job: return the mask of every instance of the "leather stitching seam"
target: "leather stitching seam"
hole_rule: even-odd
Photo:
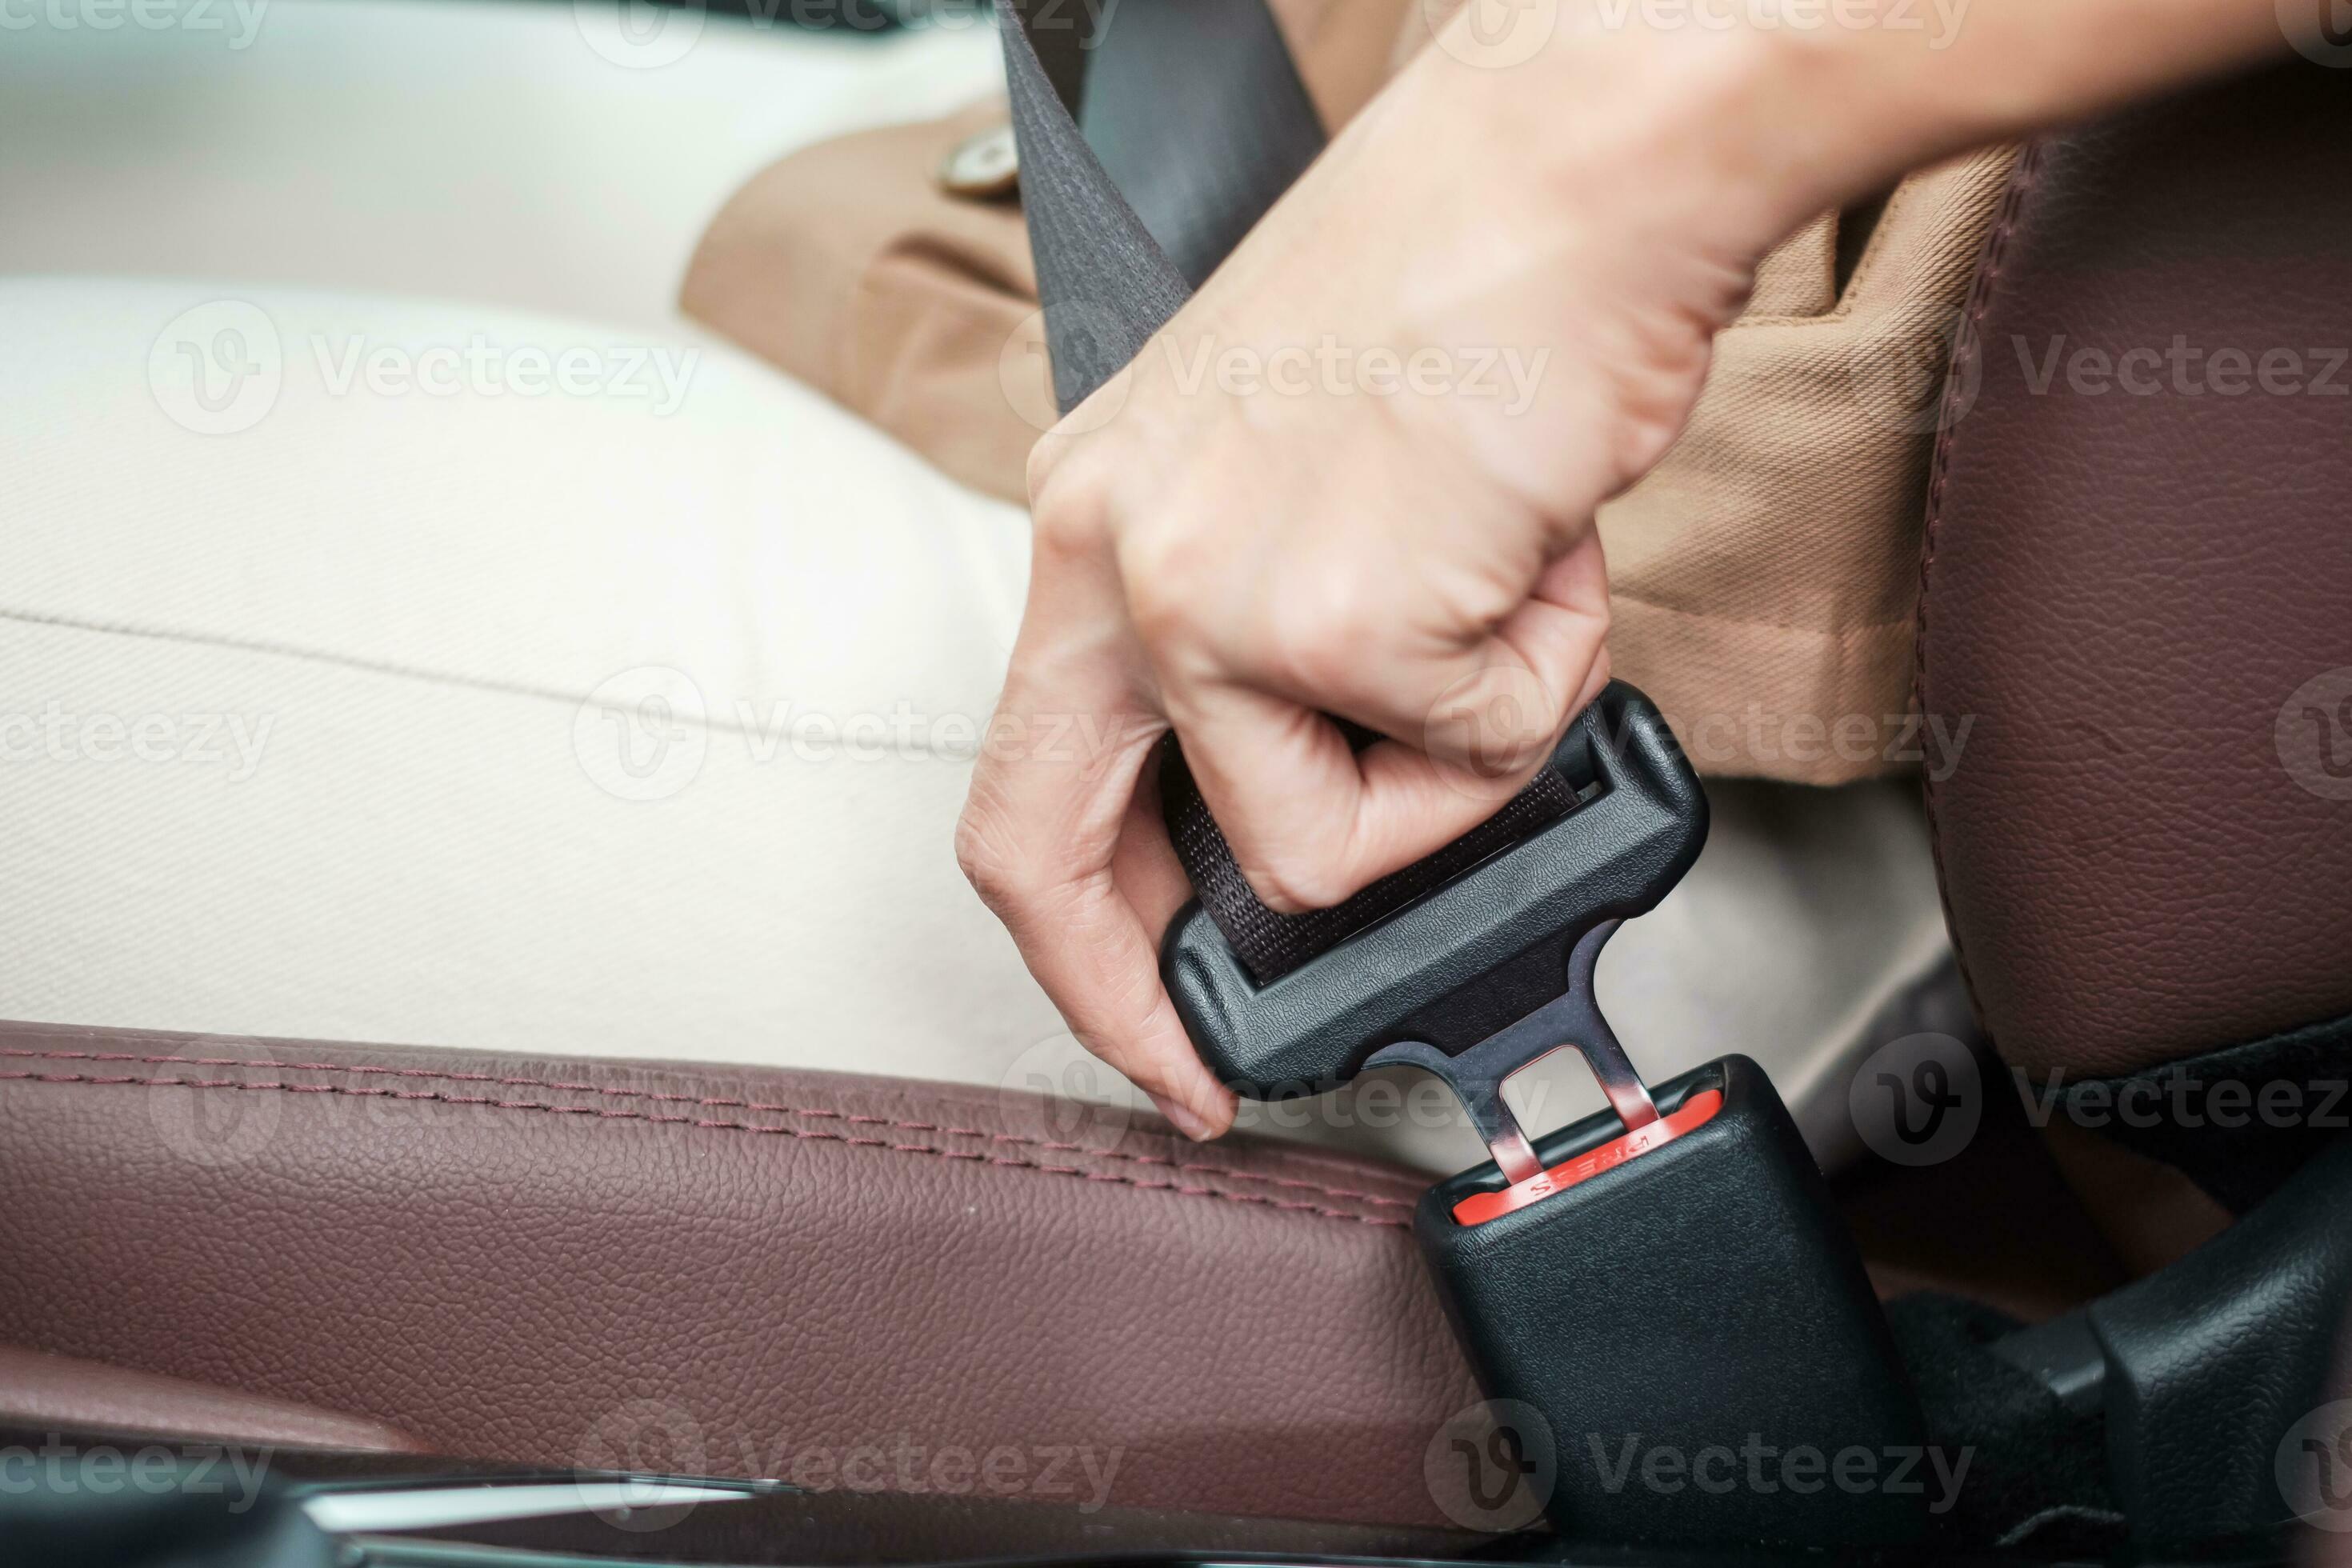
[[[802,1106],[725,1097],[707,1097],[570,1081],[421,1068],[172,1055],[143,1055],[127,1052],[37,1051],[18,1047],[0,1047],[0,1058],[60,1061],[122,1062],[147,1065],[226,1067],[433,1079],[593,1094],[612,1098],[806,1116],[911,1131],[977,1138],[1057,1153],[1075,1153],[1169,1168],[1177,1173],[1217,1176],[1306,1191],[1328,1196],[1398,1208],[1412,1208],[1413,1202],[1369,1192],[1195,1163],[973,1128],[865,1115],[827,1108]]]
[[[1916,618],[1913,679],[1915,697],[1923,711],[1927,707],[1929,591],[1956,433],[1965,413],[1950,406],[1959,396],[1969,363],[1981,354],[1983,325],[1991,307],[2011,238],[2021,223],[2030,198],[2038,182],[2045,143],[2036,141],[2024,148],[1987,245],[1983,262],[1971,289],[1947,380],[1947,405],[1940,416],[1926,510]],[[1923,771],[1922,794],[1929,846],[1946,923],[1958,973],[1982,1023],[1983,1007],[1952,909],[1935,779]],[[1996,1046],[1987,1026],[1987,1042]]]
[[[1239,1194],[1173,1181],[1159,1181],[1019,1157],[895,1142],[886,1138],[856,1136],[849,1133],[637,1110],[614,1109],[452,1094],[441,1091],[359,1088],[347,1085],[311,1085],[222,1079],[171,1079],[148,1076],[0,1071],[0,1079],[68,1085],[167,1087],[334,1095],[467,1105],[501,1110],[591,1117],[602,1121],[636,1121],[656,1125],[688,1125],[699,1130],[740,1131],[888,1150],[1003,1168],[1026,1169],[1104,1183],[1259,1205],[1373,1226],[1403,1228],[1407,1221],[1380,1218],[1304,1201],[1293,1201],[1253,1194]],[[1121,1155],[1140,1162],[1234,1174],[1218,1167],[1181,1167],[1171,1162],[1143,1156]],[[900,1127],[919,1127],[925,1124],[894,1122],[876,1118],[844,1118],[856,1121]],[[976,1131],[971,1135],[1034,1143],[1038,1142]],[[1331,1195],[1350,1195],[1343,1189],[1312,1188]],[[98,1059],[95,1053],[62,1053],[70,1058]],[[18,1057],[45,1055],[12,1050],[4,1054]],[[694,1101],[698,1104],[745,1102]],[[1371,1199],[1395,1205],[1396,1199]],[[819,1112],[842,1118],[842,1112]],[[933,1127],[938,1132],[958,1131]]]

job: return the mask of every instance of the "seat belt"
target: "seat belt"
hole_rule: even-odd
[[[1499,1086],[1525,1062],[1572,1038],[1601,1082],[1626,1129],[1638,1132],[1658,1121],[1657,1109],[1590,996],[1596,955],[1622,919],[1648,910],[1685,871],[1706,834],[1706,800],[1664,721],[1639,693],[1615,683],[1578,721],[1532,782],[1476,829],[1333,907],[1288,916],[1271,910],[1246,882],[1172,735],[1163,746],[1159,784],[1172,844],[1198,898],[1171,925],[1161,957],[1170,994],[1204,1060],[1234,1089],[1260,1098],[1330,1088],[1374,1060],[1410,1062],[1445,1079],[1515,1182],[1539,1169]],[[1069,0],[1010,0],[999,9],[1020,172],[1057,402],[1065,414],[1130,363],[1229,248],[1313,160],[1325,137],[1265,0],[1114,0],[1097,16],[1061,12]],[[1590,801],[1599,801],[1589,832],[1552,832]],[[1343,723],[1359,749],[1377,737]]]
[[[1010,0],[998,9],[1019,159],[1021,199],[1034,252],[1056,405],[1066,414],[1128,363],[1190,295],[1191,287],[1118,190],[1072,117],[1081,94],[1087,55],[1101,40],[1077,32],[1078,17],[1066,0]],[[1115,19],[1124,5],[1107,9],[1105,17]],[[1043,49],[1032,38],[1033,28],[1045,40]]]
[[[1324,132],[1264,0],[1107,0],[1097,13],[1083,0],[1013,0],[998,8],[1022,177],[1022,200],[1036,264],[1057,405],[1066,413],[1129,363],[1324,146]]]
[[[1325,134],[1265,0],[1110,0],[1095,26],[1072,0],[1024,0],[999,8],[1026,218],[1034,256],[1057,405],[1066,413],[1129,363],[1325,144]],[[1245,881],[1176,746],[1164,752],[1160,785],[1172,840],[1203,908],[1260,983],[1278,978],[1564,815],[1577,804],[1572,787],[1549,769],[1487,822],[1426,859],[1378,881],[1335,908],[1284,916],[1267,908]]]
[[[1516,1473],[1545,1477],[1515,1528],[1541,1506],[1564,1531],[1611,1540],[1885,1544],[1916,1538],[1925,1516],[1906,1496],[1801,1496],[1787,1489],[1662,1498],[1584,1468],[1577,1434],[1639,1434],[1690,1456],[1740,1440],[1832,1450],[1918,1448],[1924,1426],[1862,1266],[1801,1138],[1764,1074],[1745,1058],[1727,1057],[1652,1089],[1635,1073],[1592,998],[1593,964],[1619,921],[1654,907],[1695,860],[1706,828],[1706,800],[1664,719],[1641,693],[1615,681],[1573,723],[1536,782],[1475,832],[1331,910],[1283,917],[1265,908],[1242,877],[1171,737],[1160,773],[1171,838],[1200,900],[1172,923],[1160,959],[1168,993],[1202,1058],[1229,1086],[1260,1100],[1321,1091],[1370,1065],[1414,1065],[1448,1082],[1495,1159],[1426,1193],[1413,1222],[1431,1274],[1486,1393],[1508,1409]],[[1051,68],[1034,43],[1055,0],[1001,5],[1024,208],[1035,258],[1057,399],[1066,412],[1131,361],[1321,143],[1304,131],[1305,95],[1261,0],[1117,0],[1097,35],[1051,37]],[[1561,1047],[1585,1056],[1612,1109],[1538,1141],[1528,1137],[1501,1092],[1513,1072]],[[1635,1283],[1625,1300],[1597,1286],[1596,1262]]]
[[[1078,128],[1112,184],[1189,285],[1196,289],[1323,149],[1326,133],[1265,0],[1110,0],[1106,24],[1116,15],[1116,37],[1104,29],[1082,59],[1084,93],[1077,113]]]

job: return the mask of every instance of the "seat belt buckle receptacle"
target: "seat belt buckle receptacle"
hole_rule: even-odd
[[[1884,1545],[1913,1541],[1925,1527],[1925,1489],[1901,1483],[1927,1459],[1920,1410],[1863,1266],[1810,1152],[1762,1068],[1740,1055],[1723,1058],[1651,1089],[1634,1068],[1594,997],[1599,953],[1623,920],[1653,909],[1696,859],[1706,828],[1706,798],[1661,715],[1637,690],[1612,682],[1555,750],[1549,811],[1517,815],[1538,825],[1513,843],[1482,844],[1409,882],[1406,895],[1334,918],[1274,916],[1239,890],[1229,863],[1211,866],[1222,921],[1198,903],[1179,917],[1163,949],[1162,974],[1202,1057],[1238,1091],[1262,1099],[1328,1089],[1370,1068],[1409,1064],[1445,1080],[1494,1158],[1424,1194],[1413,1226],[1447,1315],[1486,1394],[1549,1428],[1538,1437],[1558,1460],[1546,1512],[1577,1541],[1664,1544]],[[1610,1109],[1539,1139],[1528,1135],[1503,1093],[1515,1073],[1566,1048],[1585,1058]],[[1198,887],[1205,849],[1223,853],[1186,777],[1163,773],[1163,797]]]
[[[1534,1142],[1539,1175],[1514,1184],[1491,1162],[1435,1185],[1418,1205],[1413,1226],[1443,1305],[1485,1394],[1540,1419],[1557,1467],[1545,1512],[1578,1541],[1666,1544],[1900,1545],[1924,1534],[1928,1458],[1920,1409],[1868,1279],[1819,1169],[1764,1071],[1744,1056],[1715,1060],[1655,1088],[1659,1121],[1629,1132],[1613,1110],[1600,1112]]]

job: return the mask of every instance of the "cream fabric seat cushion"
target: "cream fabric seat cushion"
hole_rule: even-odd
[[[960,488],[841,408],[726,347],[478,306],[161,281],[0,280],[0,731],[2,1017],[579,1054],[771,1062],[1108,1094],[954,868],[950,829],[1019,616],[1028,545],[1023,512]],[[1601,973],[1603,999],[1639,1064],[1656,1077],[1731,1049],[1759,1056],[1817,1128],[1832,1123],[1869,1014],[1945,951],[1920,826],[1901,785],[1825,792],[1749,784],[1720,789],[1714,838],[1686,886],[1614,943]],[[1367,1128],[1340,1106],[1292,1133],[1378,1148],[1443,1169],[1476,1153],[1458,1121]],[[523,392],[530,352],[598,366],[580,395]],[[1532,1109],[1549,1124],[1598,1103],[1570,1063]],[[616,384],[638,354],[673,377],[637,397]],[[252,373],[274,363],[278,384],[260,406]]]

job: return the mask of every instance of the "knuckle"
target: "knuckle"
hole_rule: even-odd
[[[1123,571],[1129,615],[1138,635],[1150,649],[1159,650],[1183,645],[1196,632],[1199,601],[1180,582],[1178,573],[1161,568],[1147,552],[1124,557]]]
[[[1040,552],[1081,555],[1094,554],[1104,548],[1114,507],[1109,474],[1101,458],[1098,442],[1077,443],[1050,438],[1033,447],[1026,466],[1034,537]]]
[[[1030,447],[1024,464],[1025,490],[1034,502],[1051,489],[1057,473],[1066,467],[1069,449],[1069,443],[1041,438]]]
[[[1423,725],[1423,749],[1446,762],[1469,766],[1487,779],[1532,773],[1548,755],[1566,723],[1576,692],[1520,665],[1496,663],[1454,681],[1433,700]]]
[[[1041,499],[1032,512],[1032,540],[1038,567],[1082,565],[1100,550],[1103,534],[1097,513],[1058,495]]]
[[[1162,660],[1202,646],[1208,636],[1207,614],[1223,598],[1223,591],[1213,579],[1215,566],[1192,534],[1178,527],[1155,526],[1135,530],[1120,542],[1119,567],[1129,616],[1139,638]]]
[[[1002,915],[1019,910],[1029,901],[1031,888],[1023,868],[1024,859],[1015,852],[1001,825],[1001,816],[977,798],[969,804],[958,819],[954,838],[955,858],[962,873],[987,908]]]
[[[1332,576],[1311,592],[1296,595],[1289,611],[1266,628],[1266,656],[1276,674],[1302,689],[1329,695],[1350,691],[1361,678],[1367,648],[1379,644],[1379,616],[1361,586]]]
[[[1299,856],[1279,852],[1258,858],[1255,864],[1244,866],[1244,876],[1264,903],[1278,913],[1294,914],[1328,908],[1340,902],[1352,891],[1331,866]]]
[[[1364,642],[1337,628],[1303,627],[1280,638],[1276,652],[1276,668],[1297,689],[1333,698],[1351,689],[1363,656]]]

